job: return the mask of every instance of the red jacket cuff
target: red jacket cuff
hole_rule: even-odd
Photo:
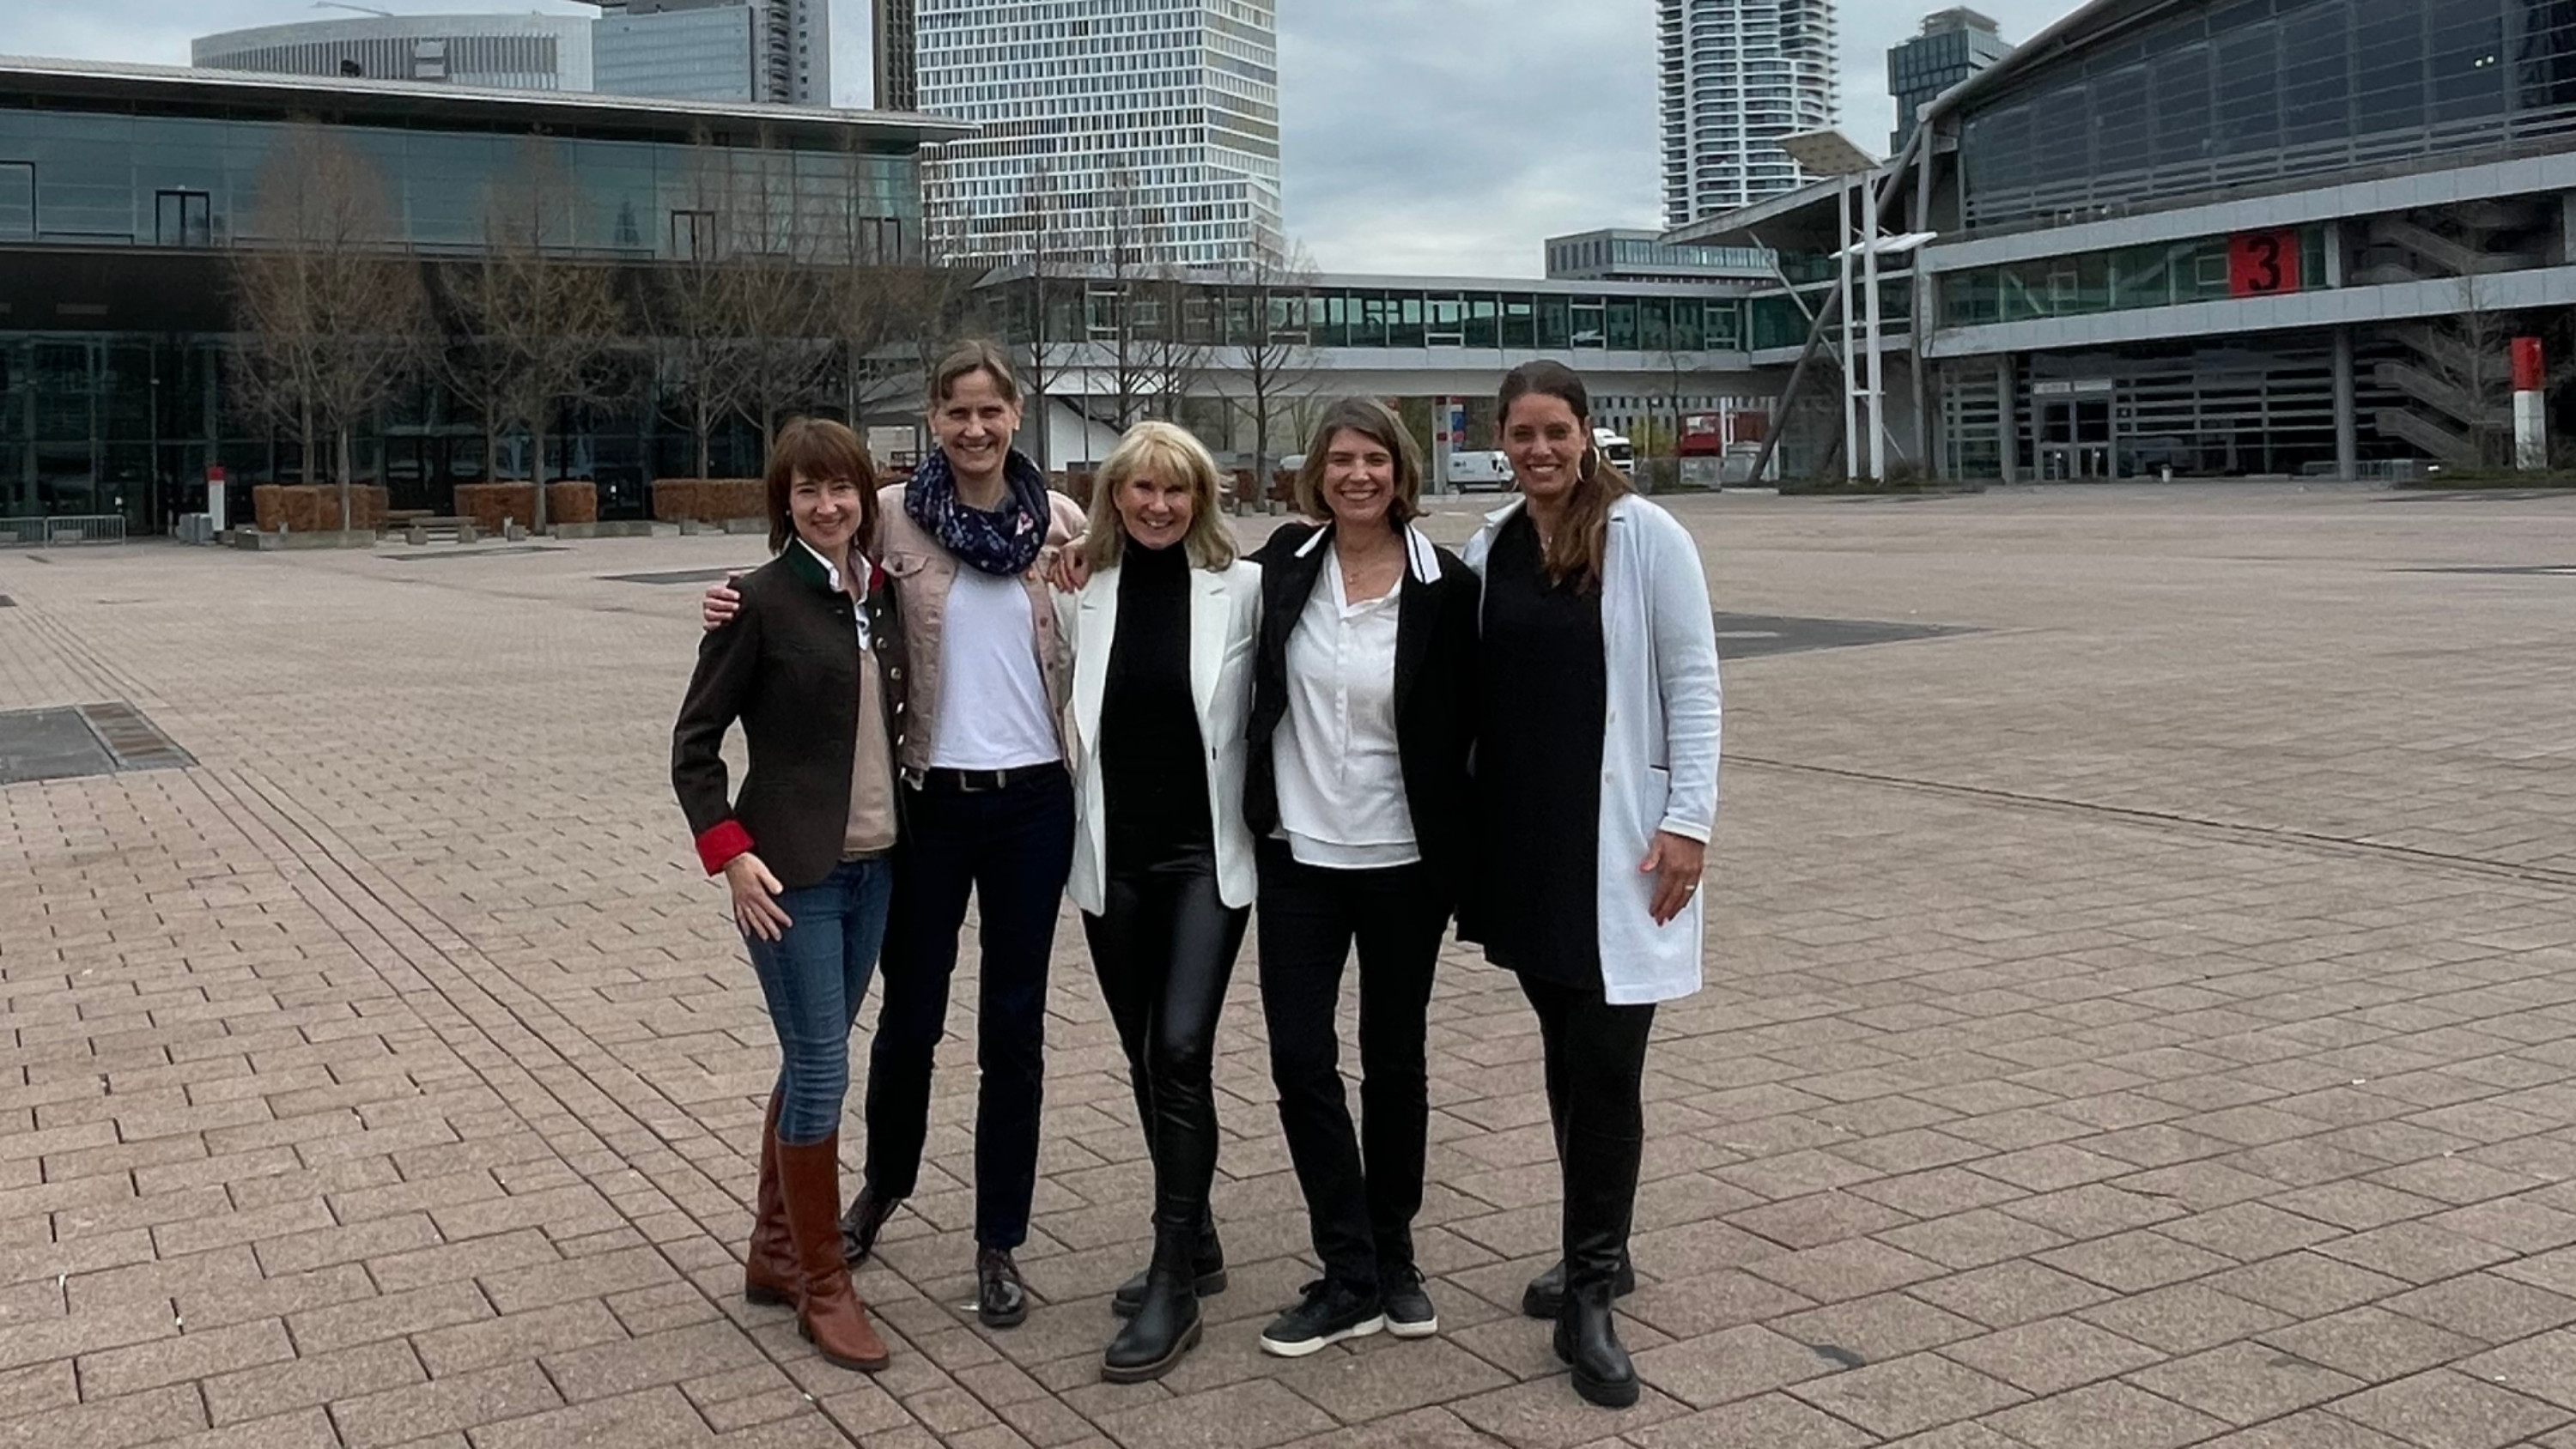
[[[698,836],[695,845],[706,872],[711,876],[721,872],[731,860],[752,850],[754,841],[737,820],[728,818]]]

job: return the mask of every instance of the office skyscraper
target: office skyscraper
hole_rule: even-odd
[[[1839,120],[1835,0],[1658,0],[1666,222],[1675,228],[1794,188],[1807,178],[1778,146],[1788,136],[1833,125]]]
[[[1969,8],[1952,8],[1926,17],[1918,36],[1890,49],[1887,56],[1889,90],[1898,108],[1897,125],[1890,142],[1891,153],[1902,148],[1914,128],[1921,109],[1945,91],[1983,70],[2010,52],[2013,46],[2002,38],[1995,20]]]
[[[1067,261],[1217,266],[1280,250],[1282,224],[1275,3],[1265,0],[1030,0],[1002,8],[984,0],[888,0],[913,11],[918,109],[979,123],[979,136],[932,149],[925,164],[924,200],[934,251],[951,260],[1011,261],[1041,253]],[[896,70],[880,52],[878,73]]]
[[[919,86],[917,62],[917,0],[873,0],[874,70],[873,106],[881,110],[910,111],[919,109]]]
[[[595,88],[601,92],[692,100],[768,102],[820,106],[831,105],[829,0],[598,0],[602,12],[594,28],[592,53]]]

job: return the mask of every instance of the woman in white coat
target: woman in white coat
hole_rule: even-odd
[[[1196,438],[1169,423],[1147,422],[1130,431],[1098,473],[1084,547],[1090,580],[1058,605],[1074,655],[1069,749],[1075,775],[1077,824],[1069,893],[1079,909],[1104,995],[1125,1051],[1155,1170],[1155,1250],[1139,1302],[1104,1356],[1103,1378],[1126,1384],[1161,1377],[1201,1339],[1196,1250],[1204,1228],[1218,1144],[1211,1073],[1217,1021],[1256,892],[1254,849],[1242,810],[1255,647],[1260,611],[1259,566],[1240,560],[1220,512],[1216,464]]]
[[[1499,426],[1523,499],[1491,515],[1462,556],[1484,578],[1475,825],[1484,860],[1460,933],[1518,976],[1543,1030],[1545,1080],[1564,1186],[1562,1262],[1529,1286],[1524,1311],[1556,1320],[1555,1348],[1585,1400],[1618,1408],[1638,1400],[1637,1376],[1613,1324],[1613,1298],[1634,1288],[1627,1248],[1643,1141],[1642,1072],[1656,1004],[1693,994],[1701,986],[1701,876],[1717,805],[1720,721],[1718,663],[1707,586],[1694,541],[1678,520],[1638,496],[1593,447],[1587,390],[1570,368],[1540,361],[1511,372],[1499,392]]]

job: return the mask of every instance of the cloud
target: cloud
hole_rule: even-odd
[[[1280,0],[1285,201],[1289,230],[1327,271],[1527,277],[1542,271],[1545,236],[1608,226],[1656,227],[1661,217],[1655,0]],[[81,0],[1,0],[0,48],[15,53],[185,65],[190,37],[220,30],[349,14],[294,0]],[[1840,8],[1844,129],[1870,149],[1884,149],[1894,113],[1884,89],[1884,50],[1916,33],[1921,17],[1952,0],[1844,0]],[[835,91],[845,105],[866,102],[871,76],[868,0],[832,0]],[[2074,6],[2075,0],[1969,0],[2021,41]],[[587,14],[572,0],[377,0],[381,7],[426,13],[481,9]]]

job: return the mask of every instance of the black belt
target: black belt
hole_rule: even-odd
[[[911,776],[910,781],[914,788],[925,793],[990,793],[1063,777],[1066,767],[1059,760],[1001,770],[964,770],[948,768],[931,768]]]

